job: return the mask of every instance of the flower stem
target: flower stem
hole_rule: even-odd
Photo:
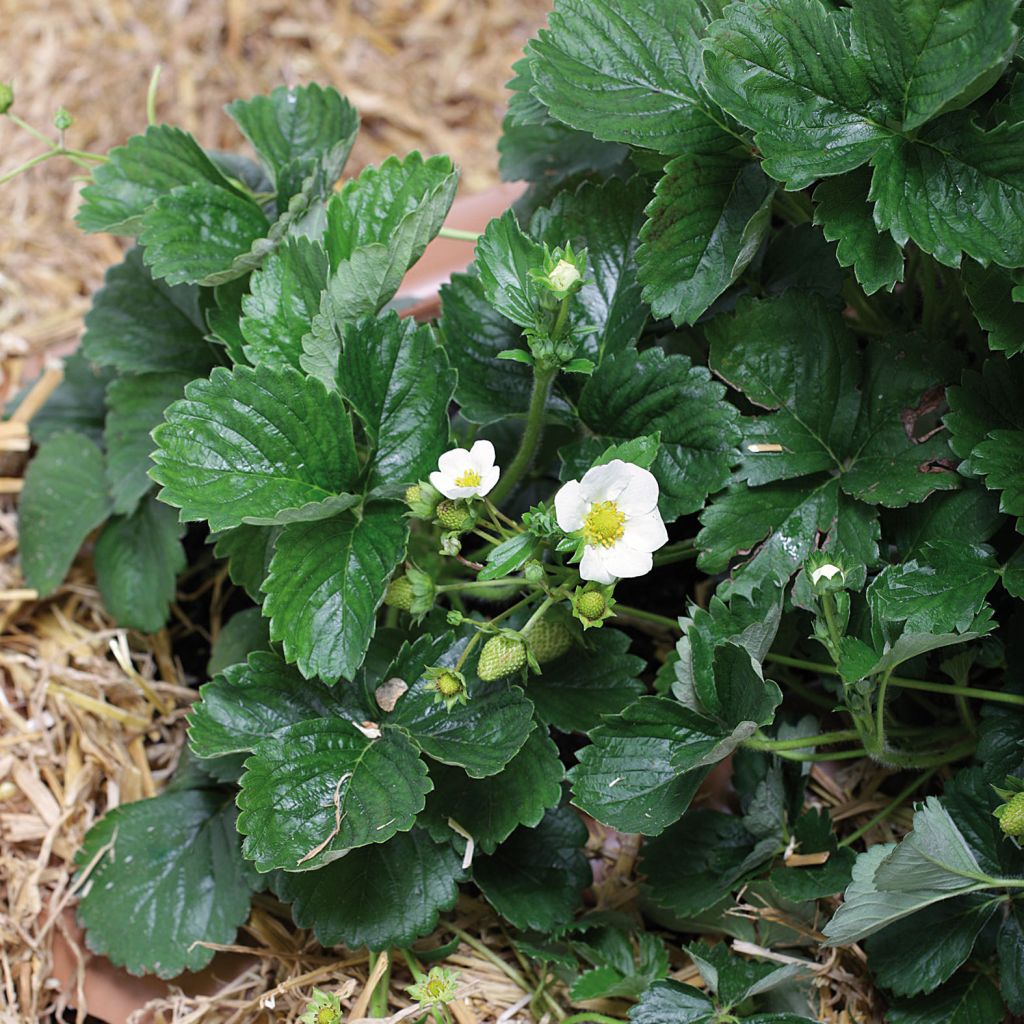
[[[147,123],[151,126],[157,124],[157,114],[156,109],[158,88],[163,65],[157,64],[153,70],[147,91],[146,103]]]
[[[842,742],[859,739],[859,733],[854,729],[841,730],[810,736],[780,740],[757,734],[744,742],[744,745],[751,749],[773,752],[788,750],[800,750],[805,748]]]
[[[470,591],[480,589],[494,589],[504,585],[525,586],[536,586],[520,576],[511,576],[496,580],[481,581],[479,580],[465,581],[437,586],[436,593],[446,593]]]
[[[849,835],[839,841],[838,845],[842,847],[851,845],[884,820],[891,814],[910,796],[933,776],[940,766],[936,765],[927,771],[919,775],[914,779],[888,804],[865,824]]]
[[[554,598],[548,596],[535,611],[523,627],[520,633],[527,634],[534,624],[534,623],[540,620],[554,602]]]
[[[615,608],[616,613],[628,617],[662,626],[676,632],[682,632],[681,628],[676,620],[617,602]]]
[[[560,1024],[623,1024],[623,1018],[616,1018],[594,1012],[589,1011],[567,1016]]]
[[[438,233],[438,237],[461,241],[476,242],[481,236],[481,232],[442,227]]]
[[[653,555],[653,565],[657,567],[694,559],[699,555],[695,547],[695,542],[692,538],[666,546]]]
[[[512,462],[491,493],[490,497],[493,504],[497,505],[510,494],[530,467],[543,433],[547,401],[557,369],[556,367],[539,367],[535,368],[533,389],[527,414],[526,425],[519,448]]]
[[[370,953],[369,967],[371,976],[381,956],[385,958],[385,966],[382,976],[371,994],[369,1006],[369,1014],[373,1017],[385,1017],[389,1016],[388,1010],[389,992],[391,968],[389,952],[385,951],[377,954]]]
[[[958,696],[964,696],[1024,707],[1024,696],[968,686],[960,686],[913,679],[891,675],[887,684],[895,687]],[[834,676],[841,675],[834,666],[774,653],[770,653],[765,657],[764,661]]]

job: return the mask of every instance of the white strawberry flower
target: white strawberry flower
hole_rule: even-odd
[[[495,452],[492,442],[480,439],[468,450],[459,447],[446,452],[440,456],[438,471],[430,473],[429,480],[433,487],[448,499],[462,499],[485,496],[494,488],[500,476],[500,468],[495,465]]]
[[[556,494],[555,507],[558,526],[567,533],[581,533],[585,546],[580,568],[581,578],[604,584],[614,583],[617,578],[638,577],[650,572],[653,566],[653,552],[668,542],[667,532],[658,509],[659,486],[653,474],[638,466],[618,459],[591,469],[579,480],[568,481]]]

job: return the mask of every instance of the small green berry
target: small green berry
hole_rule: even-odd
[[[468,699],[468,690],[464,676],[458,670],[436,666],[426,670],[425,675],[428,681],[426,689],[432,691],[436,694],[435,703],[443,702],[449,711],[457,703],[466,703]]]
[[[582,592],[576,602],[576,606],[581,615],[588,619],[595,620],[600,618],[605,612],[607,605],[604,595],[597,591]]]
[[[387,587],[384,600],[385,605],[405,611],[410,611],[414,597],[414,592],[411,580],[405,575],[401,575],[392,580]]]
[[[449,499],[445,499],[438,503],[435,513],[438,522],[446,529],[455,532],[464,532],[472,528],[476,517],[463,502]]]
[[[1024,792],[1018,792],[1005,804],[997,811],[999,824],[1004,834],[1014,837],[1024,836]]]
[[[412,506],[416,504],[422,497],[422,488],[417,484],[408,487],[405,492],[404,499],[407,505]]]
[[[543,665],[556,659],[567,652],[572,645],[573,637],[572,633],[566,624],[559,619],[545,618],[536,623],[528,633],[528,640],[537,663]]]
[[[491,681],[503,678],[523,668],[527,660],[526,648],[522,641],[514,636],[499,635],[489,638],[481,652],[476,673],[482,681]]]
[[[12,106],[14,101],[14,94],[13,87],[8,83],[4,82],[0,82],[0,114],[4,114],[8,112]]]

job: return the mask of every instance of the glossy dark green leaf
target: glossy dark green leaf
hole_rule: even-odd
[[[254,755],[247,759],[238,800],[238,829],[245,837],[243,850],[261,872],[279,868],[292,871],[312,870],[334,861],[355,847],[384,843],[397,833],[410,830],[431,786],[425,767],[410,742],[394,730],[372,739],[345,719],[332,717],[299,721],[259,744]]]
[[[81,349],[87,358],[98,365],[112,366],[125,373],[170,373],[203,376],[215,365],[214,350],[204,338],[205,331],[196,288],[190,285],[171,286],[153,278],[144,263],[142,249],[134,248],[126,254],[124,261],[109,269],[86,317]]]
[[[1000,990],[1003,999],[1011,1013],[1019,1015],[1024,1012],[1024,915],[1019,905],[1010,906],[1004,919],[997,938]]]
[[[549,26],[526,48],[535,82],[533,91],[555,118],[600,138],[669,154],[696,148],[721,135],[721,114],[702,92],[701,42],[708,20],[701,5],[692,0],[614,3],[609,0],[559,0],[549,18]]]
[[[115,513],[132,514],[142,497],[154,486],[148,472],[153,464],[149,456],[155,447],[150,433],[163,421],[165,409],[182,397],[186,385],[193,377],[187,373],[165,372],[120,377],[112,381],[107,391],[108,409],[103,437],[107,453],[107,477]]]
[[[249,293],[242,298],[240,328],[245,340],[244,353],[251,365],[264,365],[274,368],[289,366],[299,370],[303,338],[308,331],[314,315],[319,311],[322,293],[326,286],[328,274],[327,256],[319,243],[299,237],[286,239],[251,277]]]
[[[436,468],[439,455],[448,447],[449,433],[448,409],[457,379],[430,325],[417,325],[410,319],[401,319],[393,312],[377,318],[366,318],[346,325],[337,379],[339,388],[360,419],[373,451],[366,486],[380,493],[401,494],[407,486],[425,478]]]
[[[516,928],[549,932],[569,921],[580,902],[582,890],[592,882],[591,867],[582,849],[587,837],[586,827],[572,808],[564,807],[546,813],[540,824],[533,828],[519,828],[489,856],[477,857],[473,864],[473,878],[495,910]]]
[[[73,431],[98,442],[102,439],[106,409],[106,389],[117,374],[110,368],[102,368],[92,365],[79,350],[66,358],[63,363],[63,379],[42,407],[30,420],[29,429],[33,444],[41,444],[57,434]],[[26,387],[7,406],[4,414],[11,414],[29,391]]]
[[[485,854],[491,853],[521,825],[531,828],[539,824],[546,810],[557,806],[561,798],[564,769],[559,758],[557,748],[544,729],[538,728],[531,732],[518,753],[497,773],[481,779],[474,779],[461,769],[440,765],[431,767],[431,777],[436,788],[428,795],[426,808],[418,820],[437,841],[452,840],[458,842],[461,834],[453,830],[452,821],[472,837],[477,850]]]
[[[40,447],[26,470],[19,508],[21,566],[27,585],[45,596],[53,592],[63,580],[84,540],[111,513],[111,500],[107,489],[103,454],[93,442],[81,434],[66,432],[55,435]]]
[[[214,553],[219,558],[227,559],[229,577],[234,584],[243,588],[252,600],[261,602],[261,586],[268,572],[276,543],[282,527],[272,526],[268,527],[252,526],[244,524],[216,535]]]
[[[871,174],[864,168],[853,172],[822,181],[814,191],[814,224],[821,226],[826,240],[837,242],[836,257],[842,266],[851,267],[865,294],[870,295],[881,289],[892,291],[896,283],[903,281],[903,252],[887,232],[880,232],[875,225],[867,198]]]
[[[78,907],[78,918],[86,928],[88,947],[134,974],[153,973],[165,979],[200,969],[210,962],[215,952],[205,944],[231,944],[248,915],[254,883],[252,873],[241,856],[235,825],[235,809],[228,793],[210,789],[187,789],[120,806],[106,815],[88,833],[76,860],[80,867],[94,864]]]
[[[264,613],[271,621],[271,638],[282,643],[286,657],[307,677],[319,676],[328,683],[352,676],[362,662],[376,627],[376,612],[382,602],[388,580],[404,553],[407,533],[402,506],[384,502],[365,505],[360,518],[349,512],[317,522],[297,523],[286,527],[278,539],[265,585]]]
[[[112,516],[98,537],[94,557],[97,581],[105,606],[119,625],[146,632],[158,632],[167,622],[177,587],[177,576],[188,564],[181,539],[185,531],[172,509],[149,497],[142,501],[130,516]]]
[[[491,305],[497,312],[522,327],[532,327],[536,324],[538,296],[536,286],[529,276],[529,270],[543,268],[544,252],[543,247],[527,236],[520,228],[513,212],[509,211],[491,221],[477,243],[475,263],[484,294]]]
[[[605,360],[584,387],[578,408],[584,424],[607,442],[660,432],[660,448],[651,468],[662,490],[658,506],[664,518],[669,521],[702,507],[707,495],[724,487],[735,458],[739,416],[734,407],[723,401],[724,390],[703,367],[693,366],[685,356],[665,356],[660,348],[651,348],[639,354],[630,350]],[[562,453],[568,462],[571,453]]]
[[[950,433],[950,448],[962,461],[958,467],[960,473],[969,476],[985,476],[973,456],[976,449],[994,432],[999,431],[1009,434],[1024,431],[1024,409],[1019,401],[1019,396],[1024,388],[1024,363],[1018,360],[1007,360],[997,355],[985,360],[981,372],[965,371],[959,385],[948,388],[947,399],[950,410],[943,420]]]
[[[344,714],[344,704],[332,690],[315,680],[305,680],[295,668],[285,663],[277,654],[264,651],[251,654],[245,661],[231,665],[200,688],[201,699],[194,704],[189,714],[189,741],[191,750],[199,757],[211,758],[255,749],[259,743],[297,723]]]
[[[912,996],[930,992],[947,981],[970,956],[978,935],[995,912],[995,904],[983,895],[974,894],[945,901],[889,926],[867,939],[868,962],[876,982],[898,996]]]
[[[206,668],[207,675],[212,677],[222,672],[230,666],[245,663],[251,653],[268,651],[270,646],[268,625],[259,608],[245,608],[234,614],[223,624],[211,646],[211,651]]]
[[[706,1024],[710,1024],[715,1018],[716,1012],[712,1001],[699,989],[670,980],[656,982],[641,998],[640,1002],[629,1011],[629,1020],[634,1024]]]
[[[312,83],[294,88],[277,87],[269,95],[234,101],[226,106],[227,111],[274,174],[278,193],[278,205],[283,207],[298,189],[304,179],[322,165],[327,186],[332,185],[340,175],[358,132],[359,118],[355,108],[333,88]]]
[[[270,223],[258,204],[246,197],[208,182],[203,182],[179,188],[160,197],[144,216],[139,241],[144,247],[144,258],[154,277],[164,279],[170,284],[192,283],[216,285],[240,276],[252,267],[239,265],[238,258],[250,253],[254,243],[268,235]]]
[[[791,866],[785,863],[771,872],[770,881],[773,887],[784,899],[795,901],[822,899],[841,892],[850,884],[855,855],[850,847],[838,847],[829,813],[822,809],[810,809],[798,817],[792,829],[796,845],[796,852],[800,854],[828,853],[828,860],[818,865]]]
[[[275,887],[281,899],[292,904],[293,919],[300,927],[313,928],[322,947],[329,948],[343,943],[351,949],[367,947],[374,951],[407,946],[435,928],[439,912],[453,907],[463,873],[457,856],[449,844],[437,845],[420,829],[396,835],[382,845],[352,850],[344,857],[314,871],[277,874]]]
[[[671,317],[675,324],[693,324],[742,273],[757,252],[770,226],[771,203],[776,187],[736,139],[724,134],[715,148],[686,153],[671,160],[656,187],[654,199],[647,208],[648,219],[640,234],[641,245],[637,253],[644,298],[657,318]]]
[[[985,974],[964,974],[929,996],[908,1000],[896,1000],[887,1013],[888,1024],[934,1024],[940,1020],[943,1024],[1000,1024],[1004,1019],[1004,1006],[998,990]]]
[[[1012,293],[1015,282],[1011,274],[1001,268],[993,266],[983,267],[970,259],[961,264],[961,272],[964,289],[980,325],[988,334],[989,347],[995,350],[1005,352],[1008,357],[1020,353],[1024,348],[1024,304],[1014,301]]]
[[[485,581],[502,579],[523,566],[533,555],[537,546],[537,539],[532,535],[524,532],[515,535],[499,544],[488,553],[486,560],[486,567],[478,573],[478,580]]]
[[[245,524],[269,525],[321,518],[354,503],[351,493],[359,471],[349,415],[339,394],[327,390],[319,381],[286,366],[279,369],[238,367],[232,373],[218,367],[208,380],[198,380],[186,387],[185,398],[168,408],[165,422],[152,433],[157,445],[151,477],[162,485],[160,499],[181,509],[181,521],[207,520],[214,531]]]
[[[107,232],[130,235],[139,232],[143,215],[159,198],[177,187],[206,182],[221,188],[229,188],[225,178],[188,133],[168,125],[152,125],[144,134],[133,136],[125,145],[111,150],[108,160],[95,168],[92,181],[82,192],[83,204],[76,217],[78,225],[88,232]]]
[[[630,637],[622,631],[607,627],[586,632],[582,644],[575,645],[562,656],[543,665],[541,674],[528,677],[526,690],[540,720],[564,732],[588,732],[599,725],[604,715],[618,714],[645,691],[639,678],[644,668],[644,660],[630,653]]]
[[[872,86],[869,60],[853,50],[849,36],[849,18],[816,0],[785,0],[779,3],[755,2],[733,5],[708,31],[704,58],[708,90],[713,99],[754,132],[767,174],[786,182],[789,189],[803,188],[819,177],[850,171],[868,161],[891,132],[884,125],[886,113]]]

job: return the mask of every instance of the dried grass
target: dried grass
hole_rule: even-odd
[[[49,134],[54,111],[63,104],[75,118],[68,145],[101,153],[145,127],[145,94],[153,67],[163,65],[157,115],[190,131],[207,147],[239,149],[244,142],[222,110],[226,101],[313,79],[335,85],[360,108],[363,128],[349,167],[352,171],[413,148],[450,154],[463,171],[462,192],[476,192],[497,181],[495,146],[506,99],[504,85],[524,43],[544,21],[550,0],[223,0],[0,0],[0,80],[13,80],[16,93],[14,112]],[[80,171],[65,160],[55,158],[0,188],[5,230],[0,235],[0,348],[38,350],[77,338],[88,299],[107,265],[121,258],[118,246],[110,236],[85,236],[72,224],[78,189],[70,179]],[[41,151],[41,144],[0,117],[0,174]]]

